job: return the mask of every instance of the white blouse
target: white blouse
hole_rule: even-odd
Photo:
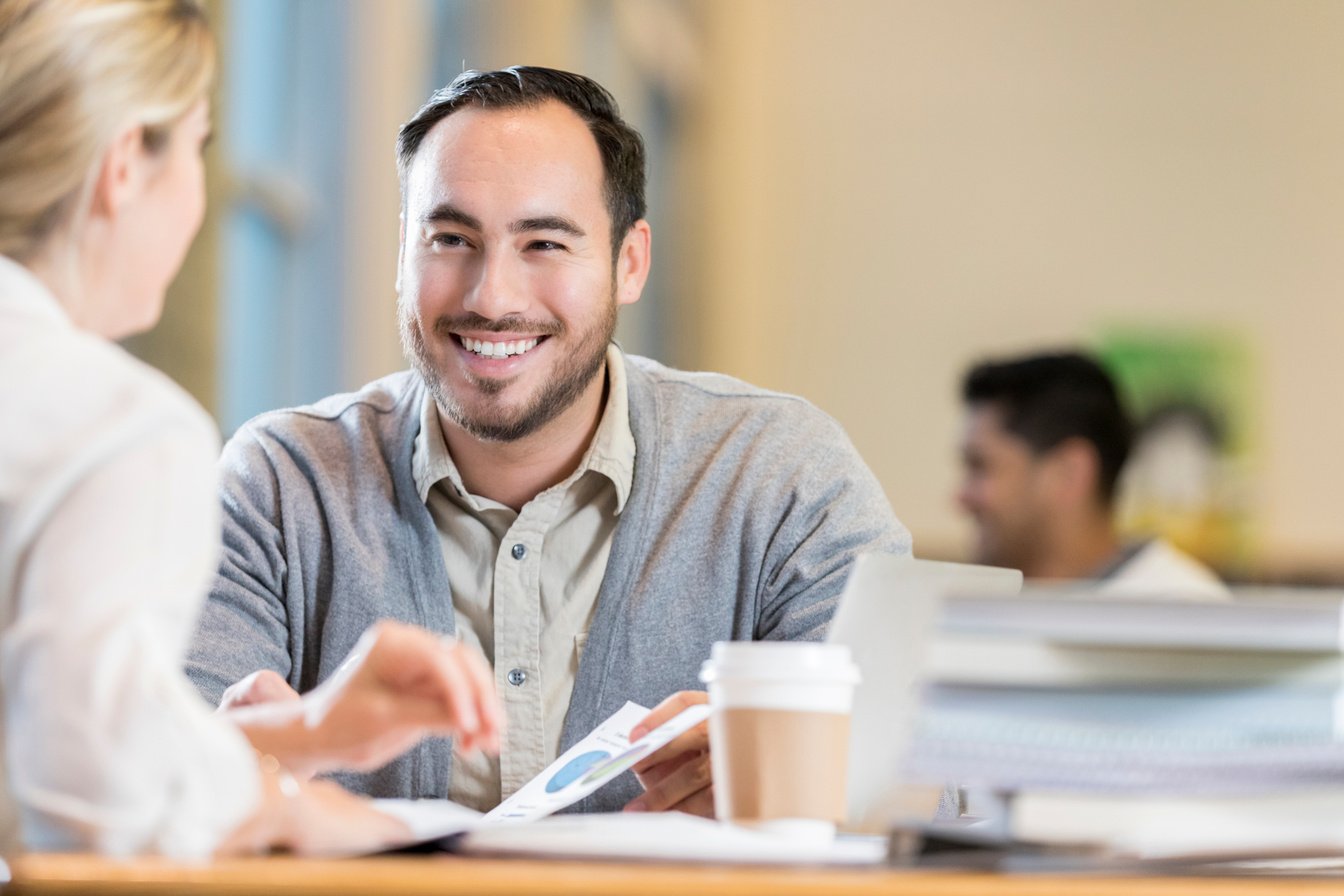
[[[113,344],[75,328],[51,294],[27,270],[0,255],[0,736],[0,851],[80,849],[111,853],[158,852],[181,858],[205,856],[256,807],[260,793],[255,761],[245,737],[206,705],[182,674],[183,655],[218,559],[220,532],[215,469],[219,438],[209,418],[176,384]]]

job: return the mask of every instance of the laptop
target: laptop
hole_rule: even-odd
[[[939,600],[942,595],[968,593],[985,596],[1013,595],[1021,591],[1023,575],[1016,570],[870,553],[859,558],[842,593],[827,641],[847,646],[863,677],[855,692],[851,723],[847,831],[885,834],[906,809],[900,769],[910,737],[917,697],[916,689],[925,651],[936,621]]]

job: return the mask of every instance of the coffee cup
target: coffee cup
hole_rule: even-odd
[[[700,677],[707,686],[711,707],[709,730],[716,816],[719,820],[788,836],[813,840],[833,838],[837,824],[845,820],[851,705],[859,674],[846,646],[820,643],[772,642],[718,642],[713,645],[710,659],[703,664]]]

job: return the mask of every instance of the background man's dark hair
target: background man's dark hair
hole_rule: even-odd
[[[1005,429],[1027,442],[1035,455],[1045,453],[1070,438],[1083,438],[1095,447],[1099,460],[1099,498],[1108,507],[1113,501],[1119,475],[1129,453],[1133,436],[1131,423],[1111,378],[1094,359],[1074,351],[984,362],[970,369],[963,382],[962,396],[967,405],[989,404],[999,408]]]
[[[400,130],[398,140],[398,166],[404,194],[406,173],[423,139],[438,122],[465,106],[499,109],[537,106],[549,100],[559,101],[574,111],[587,125],[599,148],[604,170],[604,196],[611,220],[614,255],[630,228],[645,215],[645,151],[642,137],[620,117],[618,106],[609,92],[598,83],[584,76],[548,68],[515,65],[506,69],[486,72],[471,70],[461,73],[450,84],[436,91],[422,108]]]

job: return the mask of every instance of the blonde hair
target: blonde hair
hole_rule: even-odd
[[[165,146],[172,126],[204,96],[214,75],[216,50],[200,0],[0,0],[0,253],[21,262],[36,253],[54,231],[68,223],[95,180],[101,156],[119,132],[129,125],[142,126],[145,146],[153,151]]]

